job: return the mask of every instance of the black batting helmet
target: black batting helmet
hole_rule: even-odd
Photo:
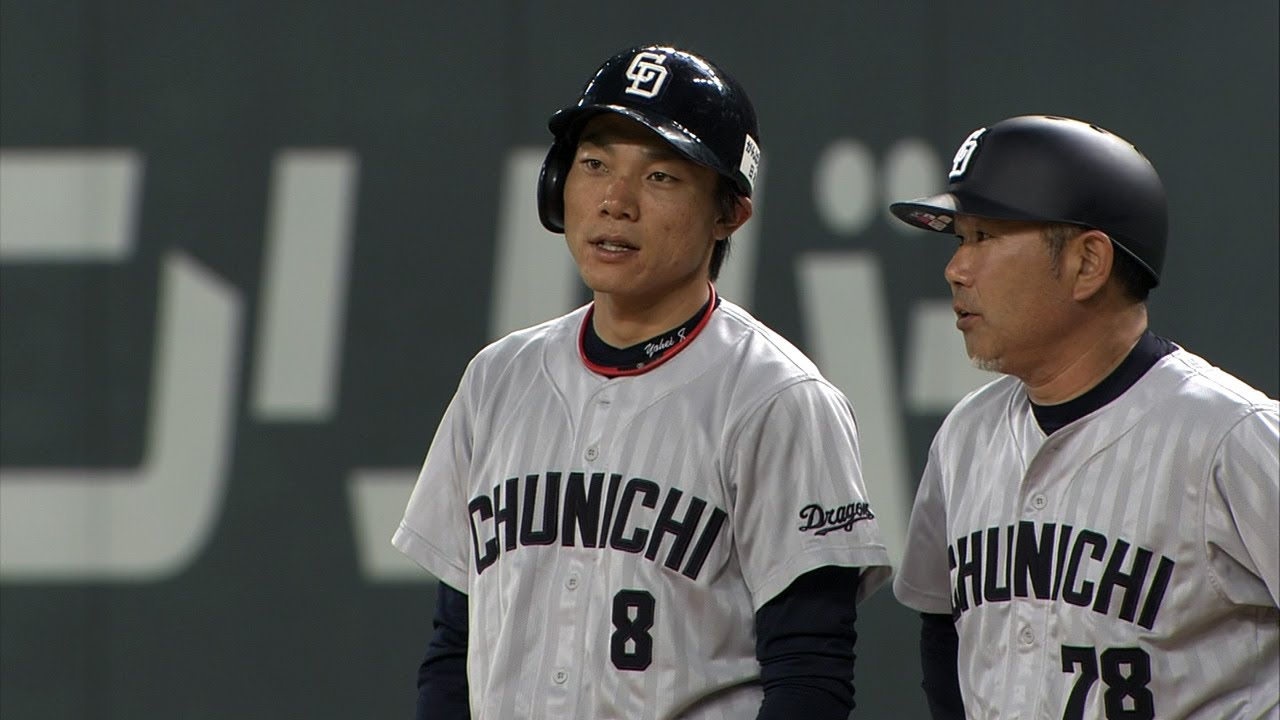
[[[605,62],[583,89],[576,103],[555,113],[547,123],[555,138],[542,167],[537,194],[540,221],[551,232],[564,232],[563,187],[581,128],[590,117],[605,112],[617,113],[647,126],[686,158],[709,167],[731,180],[742,195],[750,197],[761,155],[755,111],[744,89],[728,74],[703,57],[671,46],[649,45],[624,50]]]
[[[952,164],[946,193],[891,205],[891,212],[906,223],[928,230],[951,233],[955,214],[1005,219],[1069,223],[1100,230],[1147,272],[1155,286],[1159,281],[1165,255],[1167,232],[1167,206],[1164,188],[1154,167],[1131,143],[1096,125],[1063,117],[1033,115],[1010,118],[971,133],[957,151]]]

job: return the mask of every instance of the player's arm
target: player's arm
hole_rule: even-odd
[[[965,713],[959,683],[957,660],[958,656],[958,634],[951,614],[921,613],[922,625],[920,643],[921,661],[923,676],[922,686],[927,700],[931,715],[934,720],[964,720]]]
[[[797,578],[787,589],[764,605],[756,614],[757,656],[760,663],[764,698],[757,720],[790,720],[796,718],[811,720],[846,720],[854,704],[853,681],[856,609],[859,573],[857,568],[827,566],[813,570]]]
[[[466,664],[468,640],[468,597],[464,594],[442,582],[438,586],[436,611],[433,621],[434,632],[418,674],[418,695],[415,720],[470,720]]]

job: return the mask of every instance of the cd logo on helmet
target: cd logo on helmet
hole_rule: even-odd
[[[974,131],[965,140],[957,151],[953,159],[952,166],[948,178],[952,181],[956,180],[964,175],[972,158],[978,147],[978,140],[986,131],[985,127]]]
[[[632,82],[623,92],[651,99],[659,93],[669,73],[663,64],[668,56],[652,52],[645,51],[635,55],[624,75]]]

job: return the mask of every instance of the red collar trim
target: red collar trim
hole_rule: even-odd
[[[594,373],[610,378],[635,376],[646,373],[663,364],[678,354],[696,338],[709,322],[718,305],[718,297],[714,284],[709,283],[710,293],[710,302],[706,313],[685,337],[652,361],[633,368],[620,368],[600,365],[593,362],[587,357],[585,350],[585,337],[587,328],[594,315],[594,301],[588,309],[579,331],[578,340],[579,356],[585,367]]]

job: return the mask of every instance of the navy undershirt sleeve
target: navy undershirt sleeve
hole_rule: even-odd
[[[920,646],[923,680],[922,685],[933,720],[964,720],[965,715],[958,677],[958,635],[953,617],[948,614],[921,613],[922,624]]]
[[[857,587],[859,576],[856,568],[824,567],[801,576],[788,589],[761,608],[756,617],[757,649],[765,698],[757,720],[777,720],[802,716],[809,720],[845,720],[853,706],[853,675]],[[441,583],[434,622],[435,632],[419,671],[417,720],[464,719],[469,717],[466,680],[467,596]]]
[[[434,632],[418,672],[418,693],[415,720],[469,720],[470,715],[466,667],[468,636],[468,599],[465,594],[443,583],[439,583],[436,609],[433,621]]]
[[[760,662],[764,699],[756,720],[846,720],[854,706],[853,680],[857,589],[860,575],[857,568],[827,566],[806,573],[796,580],[783,592],[763,606],[756,614],[757,657]]]

